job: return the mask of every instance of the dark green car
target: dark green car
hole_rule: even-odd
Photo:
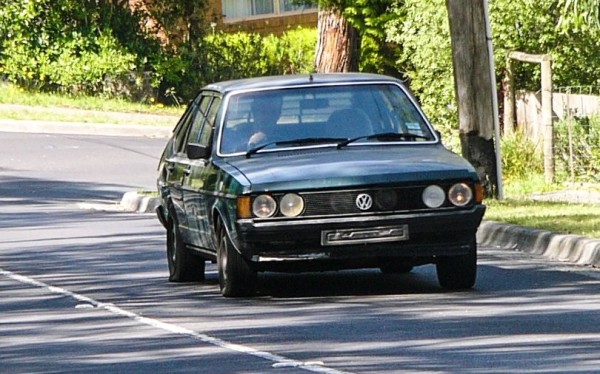
[[[220,288],[224,296],[246,296],[256,293],[257,271],[315,271],[351,268],[378,268],[385,273],[409,272],[414,266],[432,263],[436,264],[439,284],[446,289],[464,289],[473,287],[476,277],[476,232],[484,213],[481,184],[475,171],[468,162],[446,149],[410,94],[398,80],[386,76],[365,74],[317,74],[260,78],[217,83],[206,86],[189,106],[174,130],[160,161],[158,187],[162,202],[157,211],[160,220],[167,229],[167,255],[171,282],[204,280],[205,261],[217,262]]]

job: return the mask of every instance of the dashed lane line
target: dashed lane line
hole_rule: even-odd
[[[310,372],[326,374],[349,374],[349,372],[342,371],[325,367],[322,362],[304,362],[291,359],[270,352],[262,351],[246,346],[230,342],[204,334],[199,333],[181,326],[142,316],[133,312],[121,308],[111,303],[103,303],[89,297],[68,290],[60,287],[53,286],[26,276],[25,276],[0,268],[0,274],[15,281],[32,286],[44,289],[54,294],[58,294],[72,298],[80,302],[88,304],[96,308],[100,308],[106,310],[115,315],[132,319],[142,324],[180,335],[191,337],[205,343],[210,344],[228,350],[245,354],[263,359],[272,362],[272,368],[297,368]]]

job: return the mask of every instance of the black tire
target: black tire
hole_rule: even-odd
[[[254,295],[256,291],[257,273],[243,257],[236,250],[230,240],[226,230],[221,223],[217,230],[218,239],[217,258],[218,277],[220,289],[223,296],[228,297],[237,297],[250,296]]]
[[[382,265],[380,268],[380,271],[385,274],[403,274],[411,272],[414,267],[413,265],[409,263],[397,262],[393,262]]]
[[[185,245],[182,239],[177,222],[171,217],[168,222],[167,233],[167,257],[169,272],[169,282],[192,282],[203,281],[205,278],[205,260],[199,256],[195,256]]]
[[[441,287],[450,290],[463,290],[472,288],[475,284],[477,271],[477,245],[474,237],[473,239],[468,254],[456,256],[441,256],[437,258],[436,266],[438,281]]]

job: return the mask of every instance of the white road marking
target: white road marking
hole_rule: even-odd
[[[233,343],[188,329],[184,327],[154,319],[140,316],[139,314],[123,309],[110,303],[103,303],[83,295],[75,293],[64,288],[52,286],[29,277],[25,276],[0,268],[0,274],[21,283],[41,288],[53,293],[70,297],[80,302],[76,308],[102,308],[116,315],[132,319],[146,325],[176,334],[183,335],[197,339],[204,343],[209,344],[229,350],[246,354],[267,360],[273,362],[272,367],[276,368],[293,367],[316,373],[333,374],[347,374],[347,372],[325,367],[322,362],[304,362],[291,359],[272,353]]]

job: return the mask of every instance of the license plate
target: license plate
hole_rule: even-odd
[[[395,241],[404,241],[409,239],[409,234],[408,225],[399,225],[397,226],[391,226],[355,229],[329,230],[322,231],[321,236],[321,245],[325,246],[342,245],[362,244],[367,243],[390,242]]]

